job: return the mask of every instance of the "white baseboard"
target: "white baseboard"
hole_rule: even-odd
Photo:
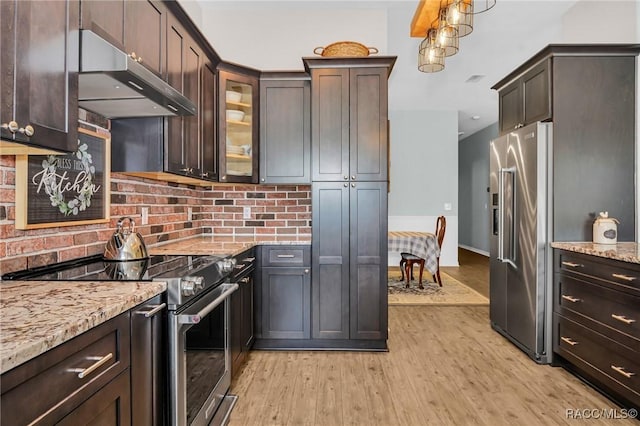
[[[460,244],[459,243],[458,247],[477,253],[487,257],[491,256],[490,255],[490,253],[486,251],[482,250],[472,247]]]

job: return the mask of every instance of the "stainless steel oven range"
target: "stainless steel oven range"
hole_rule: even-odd
[[[125,261],[107,261],[98,255],[3,275],[2,280],[127,281],[139,281],[152,280],[167,282],[166,304],[168,321],[165,328],[168,358],[165,363],[167,367],[168,400],[165,418],[168,424],[176,426],[220,425],[225,424],[236,398],[228,394],[231,378],[231,362],[229,330],[229,296],[238,289],[238,284],[229,282],[236,260],[229,256],[161,255],[139,260]]]

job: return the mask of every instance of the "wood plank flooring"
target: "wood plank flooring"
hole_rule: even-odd
[[[390,306],[389,311],[389,353],[324,351],[320,352],[251,351],[242,371],[232,384],[232,392],[240,396],[230,418],[231,426],[258,425],[531,425],[569,425],[576,421],[567,417],[567,409],[614,409],[615,405],[562,369],[536,364],[518,349],[490,328],[487,307]],[[620,426],[638,424],[631,420],[616,420],[615,424]],[[590,420],[589,424],[610,425],[612,420]],[[469,276],[456,276],[459,281],[466,282]],[[469,274],[478,274],[477,268],[468,268]],[[466,274],[461,262],[460,274]]]

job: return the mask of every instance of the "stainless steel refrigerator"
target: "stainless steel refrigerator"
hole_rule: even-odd
[[[490,145],[490,207],[490,319],[492,328],[503,335],[539,363],[549,363],[551,359],[552,278],[550,241],[552,229],[551,198],[552,169],[551,158],[552,128],[550,123],[534,123],[493,140]]]

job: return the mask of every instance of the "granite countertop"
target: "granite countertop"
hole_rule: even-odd
[[[174,242],[170,242],[160,245],[153,246],[148,249],[149,253],[153,255],[170,254],[209,255],[230,255],[234,256],[252,247],[259,245],[310,245],[310,241],[259,241],[231,242],[219,241],[216,236],[208,235],[200,235],[186,239]]]
[[[166,282],[132,282],[28,281],[5,281],[0,284],[0,374],[7,371],[130,309],[160,293],[166,291]]]
[[[586,254],[600,257],[613,259],[630,263],[636,263],[640,264],[640,254],[639,250],[640,246],[634,242],[620,242],[616,244],[609,245],[601,244],[597,244],[590,242],[552,242],[551,247],[564,250]]]

